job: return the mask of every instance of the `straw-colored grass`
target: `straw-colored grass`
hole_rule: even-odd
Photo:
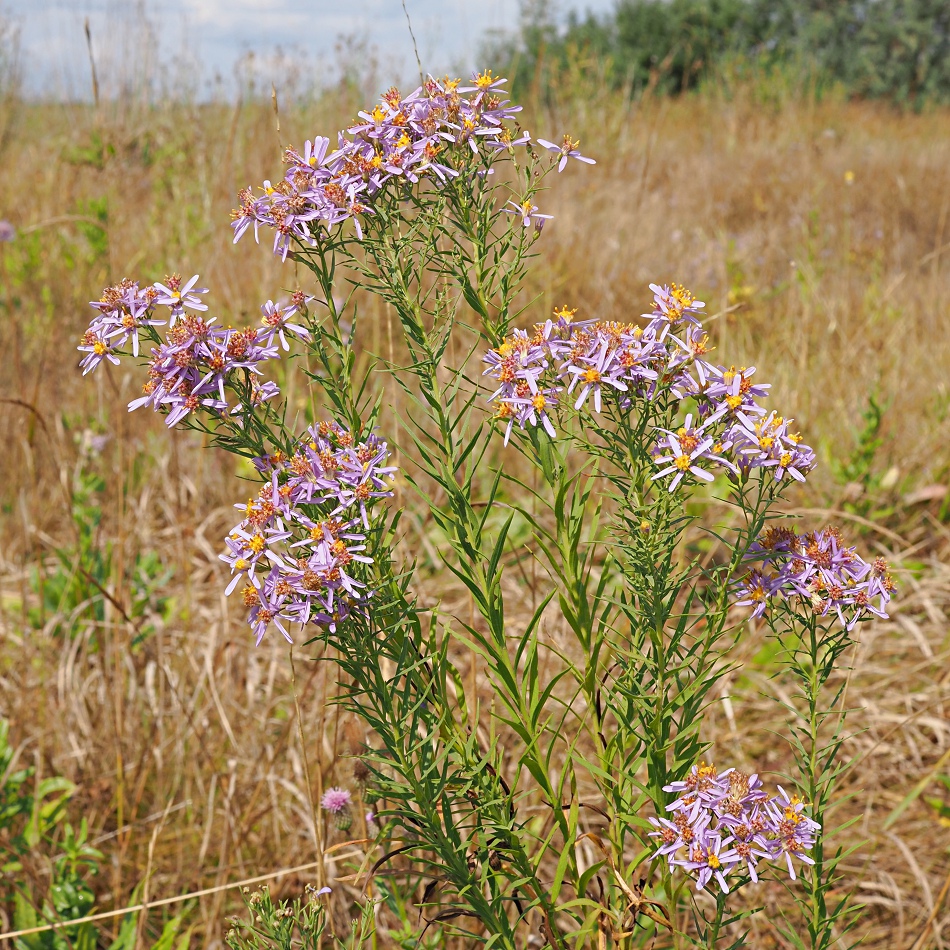
[[[226,572],[216,556],[245,491],[232,458],[206,450],[193,434],[165,432],[159,419],[125,413],[142,377],[126,365],[81,380],[74,348],[100,288],[127,275],[153,281],[172,271],[200,272],[225,320],[251,317],[260,303],[304,279],[247,239],[232,248],[227,215],[238,187],[280,175],[278,145],[336,129],[357,103],[342,95],[282,104],[279,134],[270,102],[218,105],[105,103],[99,108],[17,104],[2,148],[0,212],[20,229],[16,242],[0,246],[0,445],[0,605],[0,711],[10,719],[21,761],[78,783],[70,814],[85,816],[107,859],[96,885],[101,910],[123,907],[143,880],[154,899],[306,863],[314,858],[313,799],[330,783],[355,787],[351,758],[366,736],[326,701],[335,692],[331,669],[274,639],[255,649],[235,601],[223,598]],[[950,114],[900,115],[881,106],[768,98],[750,91],[631,103],[594,85],[565,93],[554,107],[527,109],[526,127],[553,138],[570,129],[599,165],[565,172],[544,204],[557,218],[543,233],[531,288],[545,294],[533,314],[565,304],[605,319],[628,319],[645,309],[649,280],[680,280],[708,301],[719,359],[756,366],[819,453],[821,468],[793,500],[813,521],[836,519],[870,551],[890,553],[902,585],[892,621],[863,628],[848,692],[857,763],[841,792],[854,795],[843,809],[860,816],[847,838],[866,841],[846,865],[867,908],[868,947],[942,947],[950,834],[926,800],[942,787],[926,780],[950,772],[948,502],[944,488],[950,478],[950,334]],[[112,437],[95,465],[105,477],[96,544],[111,547],[103,622],[90,624],[85,609],[40,611],[41,578],[61,571],[53,554],[77,545],[69,498],[81,458],[76,436],[89,426]],[[743,667],[709,711],[705,728],[722,758],[779,773],[788,762],[776,685],[760,660],[763,632],[751,631],[741,644]],[[867,494],[835,477],[835,464],[851,457],[862,412],[872,394],[886,408]],[[135,558],[154,551],[173,576],[156,595],[171,601],[130,618]],[[345,916],[363,853],[359,842],[326,857],[336,914]],[[237,896],[221,891],[197,902],[195,945],[218,945]],[[382,352],[389,345],[383,311],[369,304],[361,347]],[[406,544],[425,558],[438,543],[423,519],[410,517]],[[420,579],[423,598],[465,601],[444,574]],[[751,947],[784,947],[766,913],[752,922]],[[290,876],[276,884],[282,894],[299,893],[303,880]],[[886,818],[914,790],[921,792],[891,824]],[[782,889],[765,887],[758,896],[773,909]],[[295,717],[294,692],[303,717],[306,761]],[[330,829],[329,846],[348,838]]]

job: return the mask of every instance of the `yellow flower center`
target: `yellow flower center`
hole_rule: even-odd
[[[673,284],[671,288],[671,295],[677,302],[682,309],[691,305],[695,299],[689,290],[681,285]]]

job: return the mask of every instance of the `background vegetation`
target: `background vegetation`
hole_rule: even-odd
[[[490,51],[515,57],[515,83],[535,82],[547,87],[570,60],[578,56],[598,64],[612,85],[679,93],[710,79],[729,85],[759,75],[784,75],[786,80],[819,94],[837,84],[853,97],[886,99],[918,108],[926,103],[950,101],[950,8],[937,0],[619,0],[611,13],[602,17],[569,15],[565,26],[559,23],[552,0],[526,0],[522,5],[521,33],[489,45]]]
[[[330,704],[336,688],[323,666],[273,640],[255,649],[237,603],[223,598],[227,570],[216,558],[244,491],[233,459],[206,451],[193,433],[163,433],[160,420],[126,414],[138,378],[124,368],[80,382],[75,347],[100,288],[128,275],[150,280],[199,270],[217,309],[235,322],[254,318],[260,303],[294,287],[299,276],[246,241],[232,248],[226,217],[238,188],[278,173],[280,145],[340,127],[390,80],[351,71],[339,89],[280,86],[280,131],[270,101],[249,91],[235,104],[129,95],[92,106],[23,102],[11,78],[0,98],[0,215],[16,227],[15,239],[0,244],[0,630],[0,710],[10,725],[8,744],[0,749],[3,930],[130,905],[201,890],[213,891],[191,902],[104,921],[95,928],[22,940],[22,947],[192,942],[218,946],[240,896],[224,884],[315,862],[313,803],[330,784],[361,794],[358,754],[368,737]],[[796,497],[797,511],[838,521],[870,553],[887,553],[902,584],[892,621],[866,627],[848,689],[856,734],[846,750],[858,759],[841,807],[854,817],[848,842],[861,845],[845,864],[868,908],[868,947],[938,947],[946,924],[950,833],[950,634],[950,387],[947,301],[950,295],[950,115],[937,105],[947,80],[921,79],[903,98],[924,105],[917,114],[850,95],[877,91],[857,79],[811,87],[790,70],[734,62],[721,37],[744,37],[755,3],[622,5],[613,42],[650,50],[631,73],[594,53],[611,29],[590,21],[537,45],[526,32],[517,63],[528,127],[570,131],[600,163],[586,175],[569,175],[544,209],[556,215],[544,232],[532,282],[533,317],[564,304],[606,319],[628,319],[646,309],[648,281],[680,280],[708,302],[718,351],[757,360],[819,452],[820,469]],[[707,716],[706,734],[729,760],[773,773],[787,763],[767,640],[754,624],[742,644],[743,675],[729,678]],[[338,925],[347,920],[374,861],[359,811],[351,829],[325,828],[330,851],[322,858]],[[403,542],[424,567],[420,596],[464,612],[468,595],[438,570],[439,531],[409,507]],[[381,946],[409,945],[418,910],[400,902],[377,876]],[[361,351],[392,355],[390,315],[367,299]],[[859,5],[818,5],[785,36],[794,50],[820,49],[805,37],[835,10],[860,11]],[[696,11],[711,12],[702,57],[677,41]],[[528,613],[542,581],[528,567],[510,594]],[[753,919],[750,947],[782,946],[764,913]],[[274,894],[299,895],[312,870],[276,877]],[[780,889],[759,895],[768,908],[783,899]],[[309,741],[303,748],[295,717],[298,705]],[[867,4],[869,25],[887,2]],[[469,689],[484,689],[476,662]]]

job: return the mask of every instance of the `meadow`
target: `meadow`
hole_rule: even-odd
[[[360,809],[349,830],[334,828],[313,807],[329,786],[345,786],[360,798],[359,755],[369,736],[331,701],[338,689],[330,667],[272,637],[256,648],[235,600],[223,597],[228,573],[218,558],[248,467],[206,447],[195,432],[165,432],[160,420],[126,412],[141,379],[124,365],[82,380],[75,349],[101,288],[125,277],[197,273],[236,323],[304,277],[246,240],[232,247],[228,216],[238,189],[280,175],[280,147],[341,126],[373,95],[351,85],[318,94],[280,94],[279,119],[268,96],[247,96],[236,104],[115,100],[92,106],[7,101],[0,116],[0,215],[16,227],[15,239],[1,244],[0,497],[1,709],[16,756],[7,773],[32,765],[34,781],[61,775],[76,787],[62,809],[104,855],[89,882],[99,912],[205,890],[205,895],[138,915],[135,937],[155,941],[169,915],[184,909],[180,931],[196,946],[219,946],[241,896],[229,883],[271,874],[274,897],[299,894],[310,881],[330,882],[332,916],[343,928],[377,858]],[[819,454],[815,475],[791,496],[790,513],[836,524],[871,554],[887,555],[899,585],[889,620],[863,625],[846,680],[850,732],[844,754],[856,760],[838,790],[851,853],[842,867],[865,907],[863,947],[941,948],[950,914],[950,721],[947,710],[950,590],[950,342],[946,329],[950,281],[950,114],[939,108],[906,115],[886,105],[796,96],[779,82],[710,87],[681,98],[632,97],[577,74],[555,94],[526,102],[525,127],[571,133],[598,163],[589,173],[567,172],[543,207],[555,217],[545,227],[524,300],[534,320],[563,305],[605,320],[631,320],[647,309],[650,281],[681,281],[707,302],[713,342],[725,362],[755,363]],[[739,670],[722,681],[702,725],[717,753],[767,773],[787,766],[781,693],[764,630],[752,623],[739,643]],[[451,614],[466,615],[469,593],[440,567],[441,530],[398,482],[395,501],[408,507],[399,544],[418,559],[417,595]],[[356,357],[401,358],[388,308],[366,295]],[[758,897],[767,910],[750,919],[748,946],[786,947],[771,921],[784,891],[770,884]],[[415,914],[383,904],[378,917],[378,946],[411,946]],[[40,904],[56,848],[35,846],[16,872]],[[529,565],[505,578],[525,618],[550,583]],[[381,375],[388,419],[407,409],[393,380]],[[490,703],[489,683],[473,658],[466,689]],[[101,923],[102,945],[118,934],[119,917]],[[14,929],[12,892],[2,911],[4,932]],[[291,405],[305,405],[307,393],[290,390]]]

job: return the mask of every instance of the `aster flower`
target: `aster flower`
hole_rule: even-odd
[[[185,308],[200,311],[207,311],[208,306],[201,301],[199,294],[208,293],[207,288],[199,288],[195,286],[200,276],[196,274],[182,287],[180,275],[176,274],[165,278],[166,284],[157,282],[153,285],[160,295],[154,300],[156,304],[169,306],[172,310],[173,316],[181,314]]]
[[[804,803],[796,796],[790,796],[782,787],[778,786],[779,795],[767,803],[766,808],[772,819],[772,826],[775,836],[773,840],[773,854],[785,860],[791,880],[797,879],[792,857],[806,864],[813,865],[814,861],[806,852],[813,847],[820,825],[804,814]]]
[[[126,280],[104,290],[100,299],[91,303],[96,313],[80,343],[79,350],[85,354],[80,364],[85,375],[104,361],[118,363],[120,347],[131,345],[132,356],[138,356],[142,334],[152,340],[147,378],[140,397],[130,402],[129,411],[146,406],[163,413],[170,428],[201,408],[219,416],[229,411],[227,389],[238,389],[243,399],[230,413],[237,414],[276,396],[279,392],[274,382],[258,383],[253,377],[261,374],[260,363],[279,357],[277,348],[271,344],[274,334],[286,328],[293,333],[299,328],[286,322],[287,310],[271,317],[272,327],[262,330],[225,328],[216,325],[216,319],[187,313],[184,308],[208,310],[196,295],[207,291],[194,287],[197,275],[184,285],[176,274],[161,284],[140,288],[137,282]],[[166,322],[155,318],[154,308],[160,304],[170,306],[171,316],[165,340],[155,330]]]
[[[754,384],[751,378],[756,371],[756,367],[743,367],[738,370],[733,366],[728,368],[720,366],[716,368],[716,379],[709,384],[705,391],[706,397],[714,402],[713,415],[718,417],[730,414],[740,417],[764,412],[753,400],[767,397],[770,384]]]
[[[512,136],[511,132],[506,126],[499,131],[497,139],[488,143],[490,147],[496,150],[506,150],[513,153],[515,147],[522,146],[530,146],[532,141],[530,133],[524,129],[517,137]]]
[[[721,834],[704,829],[691,849],[689,859],[681,864],[683,868],[696,874],[696,890],[703,890],[711,880],[715,879],[723,893],[729,893],[729,887],[725,877],[739,862],[739,857],[735,850],[728,848]]]
[[[532,394],[523,397],[515,396],[507,399],[507,405],[514,409],[513,421],[517,421],[521,428],[525,429],[527,425],[536,426],[541,425],[552,439],[557,435],[549,412],[558,404],[559,388],[539,389]],[[506,435],[505,445],[508,440]]]
[[[804,481],[807,474],[815,464],[814,452],[807,446],[801,444],[801,435],[789,432],[790,419],[783,419],[773,411],[766,417],[751,416],[740,409],[736,411],[734,423],[728,431],[728,437],[736,452],[742,458],[742,467],[747,470],[757,467],[771,468],[777,480],[781,480],[787,474],[799,481]]]
[[[484,93],[492,90],[496,90],[507,82],[507,78],[497,77],[493,77],[491,68],[481,72],[474,72],[472,75],[472,85],[460,87],[457,91],[460,93],[473,92]]]
[[[742,866],[754,884],[759,882],[758,867],[761,860],[771,861],[774,857],[773,850],[770,846],[766,833],[770,830],[771,824],[769,819],[763,815],[761,805],[757,802],[749,808],[736,815],[727,814],[722,817],[722,825],[728,832],[731,837],[730,844],[738,859],[737,868]]]
[[[103,357],[131,342],[133,356],[139,356],[139,337],[142,332],[152,336],[151,328],[162,325],[166,321],[155,319],[153,310],[158,292],[151,287],[140,289],[138,283],[125,278],[114,286],[105,288],[99,300],[89,304],[98,314],[92,319],[80,345],[80,350],[90,354],[81,363],[85,373],[98,366]],[[108,361],[116,362],[111,354]]]
[[[624,393],[628,388],[622,377],[626,368],[620,363],[618,351],[611,348],[607,339],[600,339],[594,346],[593,351],[576,359],[566,369],[571,378],[567,391],[571,393],[578,384],[581,388],[573,408],[580,409],[589,394],[593,395],[594,408],[597,413],[602,411],[602,393],[604,385]]]
[[[650,816],[649,821],[656,830],[648,833],[648,836],[659,839],[659,846],[656,855],[666,857],[671,867],[688,859],[692,846],[709,822],[709,815],[705,813],[698,814],[695,820],[691,821],[687,813],[680,811],[674,813],[671,818]]]
[[[767,576],[757,569],[752,569],[739,584],[736,590],[737,595],[736,606],[749,606],[754,607],[749,618],[756,618],[763,615],[768,605],[769,600],[776,590],[775,578]]]
[[[282,307],[269,300],[261,306],[262,316],[262,323],[265,329],[260,341],[264,346],[272,346],[276,335],[280,339],[281,345],[285,351],[290,349],[285,335],[285,331],[295,337],[306,340],[310,339],[310,332],[299,323],[290,322],[299,309],[296,305]]]
[[[529,198],[520,204],[510,199],[507,204],[513,206],[509,208],[506,207],[502,209],[503,213],[520,216],[524,227],[528,228],[533,224],[537,225],[540,221],[553,219],[552,215],[539,213],[538,206],[534,205]]]
[[[246,403],[240,402],[230,409],[230,415],[239,417],[268,401],[280,395],[280,391],[276,383],[270,380],[262,382],[252,376],[249,383],[250,391],[249,397]],[[239,418],[235,421],[243,427],[244,423],[243,419]]]
[[[113,350],[106,338],[98,333],[93,329],[88,329],[84,335],[78,347],[79,351],[87,354],[80,362],[83,372],[83,376],[96,369],[103,359],[119,366],[120,360]]]
[[[685,779],[664,786],[664,791],[680,795],[667,809],[674,812],[682,811],[687,814],[689,821],[696,821],[704,807],[709,807],[717,804],[724,800],[728,792],[728,777],[731,771],[720,774],[714,765],[708,765],[704,762],[692,766]]]
[[[699,315],[705,307],[705,303],[697,299],[684,286],[674,283],[670,285],[649,284],[649,286],[654,295],[654,311],[650,314],[645,314],[654,326],[662,328],[662,337],[672,327],[682,324],[700,325]]]
[[[711,438],[706,438],[690,451],[686,451],[676,435],[669,434],[667,441],[671,454],[661,456],[655,459],[656,464],[672,463],[652,476],[652,480],[656,480],[672,473],[674,476],[668,488],[671,493],[688,472],[705,481],[713,481],[715,475],[695,464],[698,459],[705,456],[707,452],[714,444],[715,440]]]
[[[694,390],[697,394],[704,393],[708,385],[720,375],[715,367],[703,358],[709,351],[709,337],[700,325],[689,325],[681,335],[677,336],[671,333],[669,339],[677,349],[671,356],[667,369],[673,369],[687,366],[694,370],[698,379]]]
[[[294,641],[279,617],[282,606],[282,599],[278,597],[272,583],[264,587],[259,588],[252,586],[244,587],[244,602],[250,609],[248,621],[255,639],[256,645],[260,645],[269,627],[272,623],[277,626],[283,636],[291,645]]]
[[[595,160],[581,155],[578,150],[579,142],[571,139],[570,135],[565,134],[560,144],[556,144],[541,138],[537,139],[538,144],[548,150],[556,153],[560,153],[560,159],[558,163],[558,171],[561,173],[567,164],[568,158],[572,158],[591,165],[596,164]]]

